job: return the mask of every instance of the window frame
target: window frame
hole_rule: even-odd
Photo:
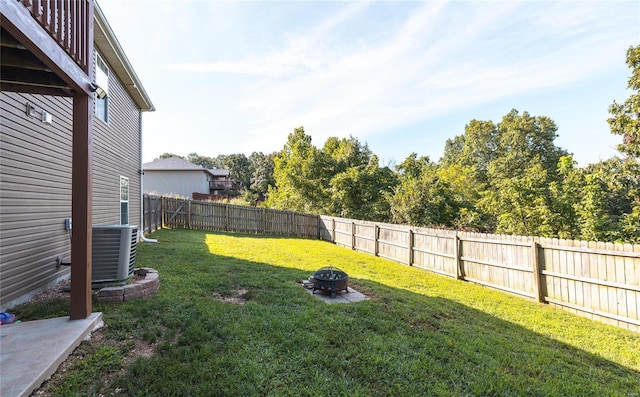
[[[96,84],[100,86],[107,94],[104,98],[100,98],[94,93],[95,113],[97,118],[108,124],[109,122],[109,88],[110,72],[109,67],[102,57],[96,52],[95,73],[96,74],[95,78]]]
[[[130,186],[129,178],[121,175],[120,177],[119,190],[120,216],[120,225],[128,225],[130,216],[129,200],[129,196]]]

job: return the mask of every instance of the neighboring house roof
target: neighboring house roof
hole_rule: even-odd
[[[200,166],[196,165],[181,158],[177,157],[172,157],[145,163],[143,165],[144,170],[168,170],[175,171],[179,170],[182,171],[186,170],[205,171],[209,171],[204,168]]]
[[[188,161],[178,157],[171,157],[160,160],[144,163],[142,168],[146,171],[200,171],[205,172],[215,177],[229,176],[229,169],[214,169],[210,170],[194,164]]]
[[[94,12],[94,40],[95,46],[110,65],[112,70],[117,76],[133,99],[137,106],[143,111],[155,111],[155,108],[135,72],[118,41],[105,16],[96,1],[95,3]]]

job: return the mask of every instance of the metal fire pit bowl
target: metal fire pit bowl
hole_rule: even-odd
[[[331,293],[331,298],[335,298],[337,291],[344,290],[349,293],[348,288],[349,276],[343,271],[332,266],[324,267],[316,271],[313,276],[313,294],[317,290],[319,290]]]

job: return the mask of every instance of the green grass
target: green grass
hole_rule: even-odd
[[[160,292],[152,298],[120,304],[95,303],[93,311],[102,311],[106,326],[100,344],[85,343],[64,373],[57,374],[44,388],[51,395],[103,394],[177,396],[596,396],[640,396],[640,335],[570,314],[559,309],[461,281],[454,280],[319,241],[284,238],[169,230],[154,233],[160,244],[141,244],[138,248],[138,265],[158,269],[160,277]],[[328,305],[308,294],[298,283],[320,267],[333,265],[349,273],[354,287],[372,298],[368,301],[345,305]],[[245,305],[222,302],[216,296],[234,296],[240,288],[247,291]],[[46,315],[47,308],[21,307],[17,311],[21,318]],[[139,343],[153,347],[153,354],[146,357],[127,353]],[[60,315],[60,305],[56,303],[49,314]]]

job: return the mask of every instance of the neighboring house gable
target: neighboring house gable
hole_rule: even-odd
[[[56,268],[56,261],[72,262],[70,241],[71,233],[65,228],[66,220],[72,217],[72,176],[74,99],[67,95],[46,95],[2,90],[0,94],[0,130],[0,233],[0,309],[5,309],[23,301],[53,282],[69,276],[69,267]],[[95,47],[89,61],[91,68],[95,68],[98,55],[108,70],[108,118],[104,121],[98,117],[93,118],[92,143],[92,175],[91,224],[98,225],[127,223],[141,227],[141,112],[154,110],[153,105],[119,45],[101,10],[96,5],[93,14]],[[16,39],[3,30],[2,45]],[[51,116],[47,122],[43,122],[43,112]],[[121,195],[125,185],[127,195]],[[122,216],[124,208],[128,216]]]

